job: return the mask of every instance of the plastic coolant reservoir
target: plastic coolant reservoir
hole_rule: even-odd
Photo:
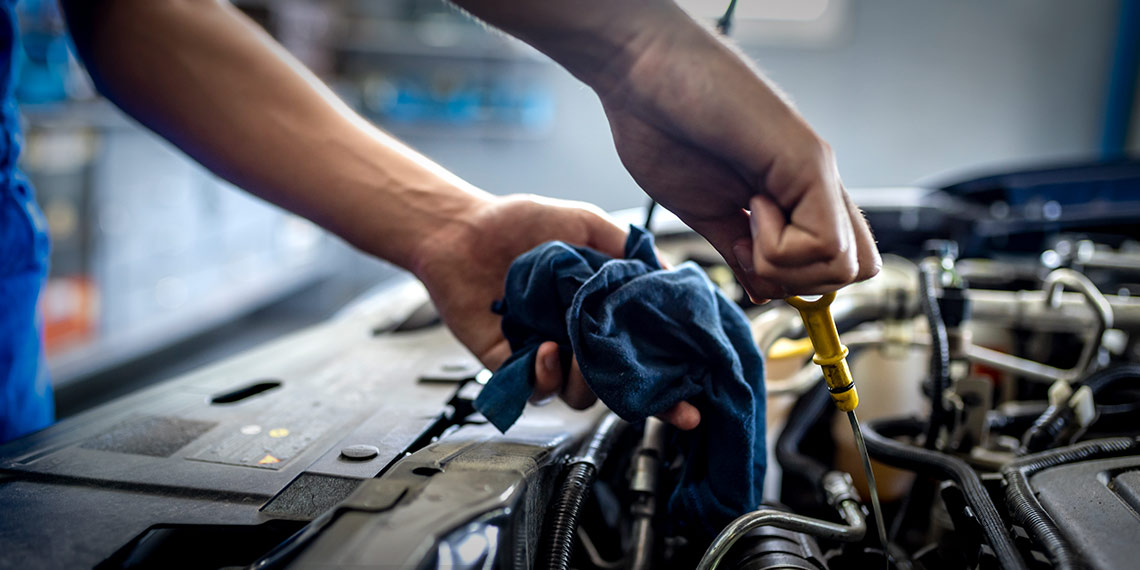
[[[850,361],[853,377],[860,394],[860,401],[857,410],[860,421],[865,425],[873,420],[886,417],[928,416],[929,405],[922,393],[921,384],[928,368],[929,349],[922,347],[891,346],[885,349],[865,349],[858,352]],[[851,474],[862,497],[869,497],[861,457],[856,448],[848,419],[842,414],[836,413],[831,430],[837,444],[836,463],[838,468]],[[896,500],[908,492],[914,477],[913,473],[897,469],[872,461],[876,476],[880,498],[885,502]]]
[[[779,500],[782,475],[780,466],[775,456],[777,441],[790,412],[796,400],[795,395],[785,394],[768,394],[766,402],[766,415],[767,471],[764,482],[764,500]],[[773,358],[769,355],[765,362],[765,374],[767,379],[780,378],[788,378],[804,365],[804,358]]]
[[[848,360],[861,397],[857,410],[861,422],[886,417],[916,416],[923,417],[929,414],[929,405],[921,392],[921,382],[927,373],[929,349],[922,347],[912,347],[904,343],[896,343],[880,348],[865,348],[854,353]],[[768,471],[765,481],[764,499],[778,500],[782,475],[775,453],[777,441],[797,396],[786,394],[769,394],[767,401],[767,415]],[[833,434],[837,443],[836,466],[851,474],[863,498],[869,497],[860,455],[855,446],[849,422],[844,414],[836,413],[833,426]],[[794,350],[794,340],[773,346],[766,361],[766,375],[769,380],[789,378],[802,367],[810,363],[811,350],[805,353]],[[914,474],[873,462],[882,501],[892,501],[908,493]],[[910,323],[896,324],[904,336],[923,333],[913,330]]]

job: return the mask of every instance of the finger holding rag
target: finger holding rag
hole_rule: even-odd
[[[419,261],[413,270],[426,286],[444,321],[458,338],[490,369],[495,370],[511,355],[511,349],[501,331],[501,317],[490,310],[494,301],[503,296],[503,285],[510,265],[518,256],[542,243],[556,240],[588,247],[614,257],[622,257],[627,232],[597,208],[583,203],[530,196],[490,197],[469,208],[462,217],[463,222],[441,226],[421,247]],[[543,343],[535,363],[535,387],[531,400],[536,402],[557,395],[575,409],[586,409],[597,399],[585,382],[576,362],[570,362],[564,371],[557,342]],[[699,423],[699,415],[691,405],[682,402],[661,418],[683,429],[689,429]]]

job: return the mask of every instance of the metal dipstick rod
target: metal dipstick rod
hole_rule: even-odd
[[[847,413],[857,447],[862,458],[878,534],[885,556],[889,557],[887,538],[874,475],[864,440],[855,411],[858,404],[858,394],[847,362],[848,348],[842,344],[829,307],[837,295],[833,292],[821,296],[813,302],[798,296],[787,297],[786,302],[799,311],[809,338],[815,351],[813,362],[821,367],[827,387],[838,409]]]

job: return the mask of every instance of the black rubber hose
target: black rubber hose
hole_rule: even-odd
[[[941,428],[947,424],[947,414],[942,401],[942,395],[950,387],[950,360],[948,332],[939,307],[936,284],[936,269],[928,263],[923,263],[919,270],[920,303],[931,333],[930,379],[931,385],[931,413],[926,430],[925,447],[929,449],[935,448]]]
[[[1108,458],[1133,454],[1140,445],[1140,437],[1095,440],[1053,451],[1044,452],[1024,457],[1003,467],[1001,472],[1006,484],[1006,500],[1009,510],[1015,521],[1022,525],[1045,549],[1056,570],[1071,570],[1083,567],[1078,557],[1047,513],[1030,486],[1029,477],[1042,470],[1067,463],[1087,460]]]
[[[564,570],[568,568],[572,551],[573,537],[576,530],[582,504],[587,496],[590,485],[596,474],[596,468],[589,464],[579,463],[570,466],[557,501],[550,515],[552,517],[547,530],[551,538],[547,547],[541,550],[544,557],[539,568],[544,568]]]
[[[557,570],[568,570],[581,508],[589,492],[591,485],[611,445],[625,424],[612,413],[604,417],[590,437],[582,445],[577,456],[570,460],[565,470],[565,477],[558,496],[550,513],[542,545],[538,552],[539,560],[538,568]]]
[[[1047,402],[1025,402],[1021,408],[1011,410],[1007,408],[998,407],[993,414],[988,414],[986,420],[991,435],[1002,435],[1020,438],[1048,408]]]
[[[1022,453],[1034,453],[1048,449],[1058,444],[1062,434],[1070,432],[1070,424],[1076,420],[1071,410],[1066,404],[1056,406],[1051,405],[1034,423],[1025,433],[1022,438]],[[1079,386],[1087,386],[1095,396],[1122,380],[1140,380],[1140,364],[1128,363],[1097,371],[1091,374],[1079,382]]]
[[[1135,384],[1117,384],[1096,397],[1099,401],[1096,407],[1097,417],[1089,432],[1100,434],[1096,438],[1118,437],[1137,433],[1140,426],[1140,381]]]
[[[984,488],[977,473],[965,462],[950,455],[929,450],[891,439],[898,436],[917,436],[924,430],[921,420],[906,418],[902,419],[878,420],[866,423],[863,427],[864,436],[869,454],[874,458],[890,466],[911,470],[923,475],[952,480],[959,486],[976,517],[1002,568],[1007,569],[1025,569],[1026,566],[1005,526],[1000,514]]]
[[[824,464],[814,458],[802,453],[801,445],[807,434],[829,407],[832,401],[830,394],[821,381],[818,385],[814,386],[798,400],[789,413],[789,419],[777,441],[776,456],[786,478],[790,473],[803,478],[813,485],[818,487],[824,476],[829,470]]]
[[[1134,363],[1126,363],[1101,370],[1093,373],[1088,376],[1079,383],[1082,386],[1088,386],[1094,395],[1101,393],[1104,389],[1109,388],[1117,382],[1130,379],[1136,380],[1140,380],[1140,364]]]
[[[1018,454],[1023,455],[1043,451],[1056,446],[1065,434],[1072,434],[1072,428],[1076,419],[1074,411],[1064,402],[1059,405],[1050,405],[1023,434]]]

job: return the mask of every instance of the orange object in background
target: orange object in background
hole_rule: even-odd
[[[98,318],[98,291],[94,282],[86,276],[50,278],[41,293],[39,306],[43,319],[45,353],[49,356],[60,353],[70,347],[90,341],[95,334]]]

